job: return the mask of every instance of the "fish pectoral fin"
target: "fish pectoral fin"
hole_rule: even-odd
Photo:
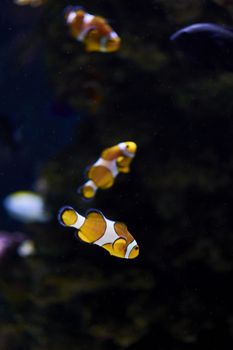
[[[120,258],[125,258],[126,246],[127,244],[125,239],[121,237],[116,240],[115,240],[113,244],[109,243],[104,244],[102,247],[103,248],[109,252],[109,254]]]
[[[108,251],[109,254],[112,255],[114,254],[113,249],[113,245],[111,243],[107,243],[103,245],[102,244],[102,248],[103,248]]]
[[[130,172],[130,168],[128,167],[121,167],[119,166],[118,168],[119,172],[124,173],[129,173]]]
[[[105,224],[105,218],[101,211],[96,209],[89,209],[88,211],[87,209],[86,215],[86,219],[88,219],[95,222],[98,220],[99,221],[103,221]]]
[[[124,156],[121,156],[117,158],[117,162],[116,162],[119,172],[128,173],[130,170],[130,164],[132,160],[131,158],[128,158]]]
[[[93,37],[98,36],[99,35],[98,30],[95,25],[88,27],[88,35],[92,36]]]
[[[114,255],[121,257],[124,257],[126,249],[126,244],[127,246],[126,240],[123,238],[121,237],[114,241],[114,242],[112,246],[113,246]]]

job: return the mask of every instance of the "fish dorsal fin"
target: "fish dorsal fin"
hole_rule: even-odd
[[[122,257],[122,259],[125,255],[127,243],[125,238],[121,237],[117,239],[116,239],[113,244],[112,247],[113,245],[113,251],[115,256]]]
[[[128,230],[128,229],[125,223],[121,222],[115,222],[114,226],[115,232],[116,232],[118,236],[122,237],[127,240],[128,243],[132,241],[133,239],[133,237]]]
[[[69,5],[65,7],[64,12],[65,13],[74,12],[72,11],[76,12],[80,10],[83,10],[84,12],[84,8],[81,6],[75,6]]]
[[[89,210],[87,214],[84,223],[81,227],[78,233],[79,238],[84,241],[90,243],[92,243],[101,238],[104,234],[107,226],[106,221],[103,215],[100,211],[94,210]]]
[[[126,224],[122,222],[115,222],[114,227],[114,228],[116,232],[119,236],[126,236],[124,235],[128,233],[128,230]]]

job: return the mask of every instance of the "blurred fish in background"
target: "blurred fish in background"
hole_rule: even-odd
[[[91,52],[95,51],[100,52],[112,52],[117,51],[120,47],[121,40],[120,38],[103,17],[90,14],[86,12],[83,8],[74,6],[70,6],[65,9],[65,19],[68,26],[69,24],[71,34],[75,39],[85,44],[85,48],[87,52]]]
[[[28,5],[32,6],[33,7],[37,7],[42,5],[46,0],[14,0],[14,3],[21,6]]]
[[[34,254],[35,252],[35,246],[33,240],[29,239],[28,235],[24,233],[20,232],[14,232],[0,231],[0,264],[3,258],[4,259],[8,257],[12,254],[16,254],[20,256],[21,257],[26,257]]]
[[[175,45],[175,47],[185,55],[191,62],[200,67],[207,69],[221,69],[233,71],[233,28],[212,23],[196,23],[189,26],[182,28],[173,34],[170,39]]]
[[[42,196],[34,192],[30,191],[20,191],[9,194],[3,201],[3,205],[7,212],[11,217],[24,223],[40,222],[43,223],[49,221],[50,217],[49,213],[45,210],[45,204]]]

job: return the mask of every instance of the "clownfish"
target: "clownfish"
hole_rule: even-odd
[[[75,211],[72,207],[64,206],[59,210],[58,219],[61,225],[75,228],[77,230],[75,234],[79,239],[87,243],[91,243],[99,246],[107,250],[112,255],[121,258],[131,259],[136,258],[139,254],[139,247],[135,239],[129,232],[126,225],[120,222],[115,222],[106,218],[100,211],[94,209],[87,212],[86,218]]]
[[[85,199],[91,199],[95,196],[97,189],[107,189],[111,187],[114,183],[115,177],[120,173],[128,173],[130,170],[130,165],[135,154],[137,149],[137,145],[131,141],[123,142],[116,145],[106,149],[102,152],[100,158],[88,169],[87,176],[88,180],[85,184],[78,188],[78,192],[82,194]]]
[[[95,51],[102,52],[113,52],[118,50],[120,46],[121,40],[115,31],[114,31],[103,17],[92,15],[83,10],[81,7],[70,6],[65,9],[65,19],[68,26],[69,24],[71,34],[74,38],[81,42],[85,43],[85,48],[87,52],[91,52]]]
[[[32,7],[36,7],[41,6],[44,2],[44,0],[14,0],[14,3],[18,5],[31,5]]]

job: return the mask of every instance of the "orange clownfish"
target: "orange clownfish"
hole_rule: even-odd
[[[107,250],[112,255],[121,258],[131,259],[136,258],[139,254],[139,247],[136,241],[129,232],[126,225],[120,222],[115,222],[108,219],[98,210],[90,210],[85,217],[76,212],[72,207],[66,206],[61,208],[58,214],[58,219],[61,225],[71,227],[77,229],[76,236],[86,243],[91,243],[99,246]]]
[[[37,7],[43,4],[44,2],[44,0],[15,0],[15,2],[14,0],[15,4],[20,5],[31,5],[33,7]]]
[[[130,170],[130,165],[135,154],[137,149],[137,145],[131,141],[123,142],[116,145],[106,149],[101,153],[101,157],[88,169],[87,176],[88,180],[83,186],[79,187],[78,192],[80,192],[85,199],[90,199],[94,197],[98,188],[101,189],[107,189],[111,187],[114,183],[115,177],[120,173],[128,173]]]
[[[68,26],[69,24],[71,35],[76,39],[84,43],[86,51],[91,52],[95,51],[102,52],[111,52],[119,50],[121,40],[117,34],[110,26],[105,19],[99,16],[92,15],[83,10],[81,7],[70,6],[65,9],[65,19]]]

